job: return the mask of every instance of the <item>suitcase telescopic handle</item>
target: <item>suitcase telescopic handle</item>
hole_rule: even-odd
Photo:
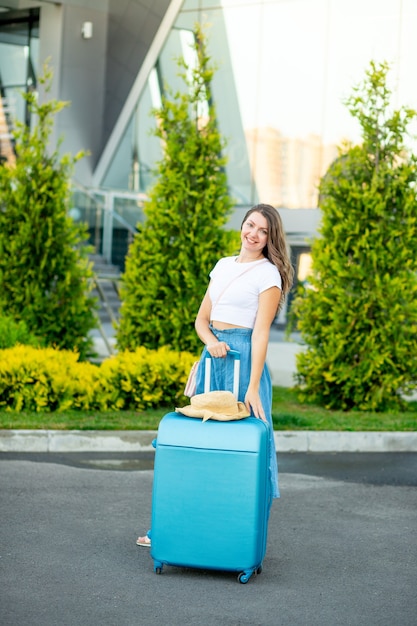
[[[240,367],[240,352],[235,350],[229,350],[226,357],[231,356],[234,360],[233,392],[236,398],[238,398],[239,389]],[[205,368],[204,391],[206,392],[210,391],[211,373],[211,356],[207,356],[205,360]]]

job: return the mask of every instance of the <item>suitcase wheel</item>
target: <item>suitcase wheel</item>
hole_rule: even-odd
[[[154,561],[154,572],[157,574],[162,574],[163,565],[162,563],[158,561]]]
[[[253,570],[248,571],[250,572],[247,571],[239,573],[238,578],[238,582],[242,584],[246,584],[249,580],[253,572]]]
[[[258,566],[258,568],[243,571],[239,573],[238,577],[238,581],[242,584],[246,584],[249,580],[253,574],[257,575],[261,574],[262,570],[262,564]]]

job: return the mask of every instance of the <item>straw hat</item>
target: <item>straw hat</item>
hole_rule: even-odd
[[[219,421],[227,421],[238,420],[249,416],[250,414],[245,407],[244,403],[237,401],[233,393],[228,391],[213,391],[206,393],[198,394],[192,397],[189,405],[182,408],[176,408],[175,411],[181,413],[186,416],[202,418],[203,422],[211,419]]]

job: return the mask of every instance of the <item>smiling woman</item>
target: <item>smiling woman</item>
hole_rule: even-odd
[[[230,350],[237,350],[241,356],[241,370],[238,400],[244,402],[251,415],[269,423],[271,427],[270,456],[270,475],[273,497],[279,497],[278,476],[271,415],[272,397],[271,377],[265,362],[271,325],[281,304],[292,284],[293,272],[288,255],[287,246],[280,216],[275,208],[266,204],[260,204],[251,208],[244,217],[241,227],[241,248],[238,257],[227,257],[220,259],[210,274],[211,280],[197,316],[195,326],[198,335],[205,345],[201,358],[197,378],[197,394],[204,391],[204,366],[206,355],[213,357],[212,390],[228,389],[224,360]]]
[[[201,355],[196,378],[196,394],[205,393],[206,359],[211,362],[211,391],[231,390],[231,368],[226,367],[228,351],[237,351],[240,356],[240,373],[237,400],[243,403],[251,416],[268,423],[269,473],[270,491],[272,498],[279,498],[277,458],[273,433],[272,410],[272,386],[270,373],[266,363],[266,357],[271,326],[279,308],[292,285],[293,273],[280,215],[272,205],[259,204],[252,207],[244,217],[241,227],[241,247],[239,255],[221,258],[210,273],[210,282],[198,312],[195,323],[196,332],[205,345]],[[151,542],[149,534],[138,538],[137,545],[149,546]]]

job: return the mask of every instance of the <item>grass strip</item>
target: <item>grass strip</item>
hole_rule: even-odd
[[[328,410],[314,404],[303,404],[298,401],[296,392],[292,389],[278,387],[274,387],[273,394],[273,421],[275,430],[360,431],[417,431],[417,402],[413,401],[407,403],[407,411],[376,412]]]
[[[354,411],[330,411],[318,406],[299,403],[295,390],[282,387],[273,387],[273,422],[275,430],[384,431],[417,431],[417,401],[408,402],[406,411],[377,413]],[[127,411],[86,411],[76,410],[61,412],[25,412],[16,413],[5,410],[0,410],[0,429],[95,430],[157,430],[160,420],[173,407],[167,407],[143,412]]]

